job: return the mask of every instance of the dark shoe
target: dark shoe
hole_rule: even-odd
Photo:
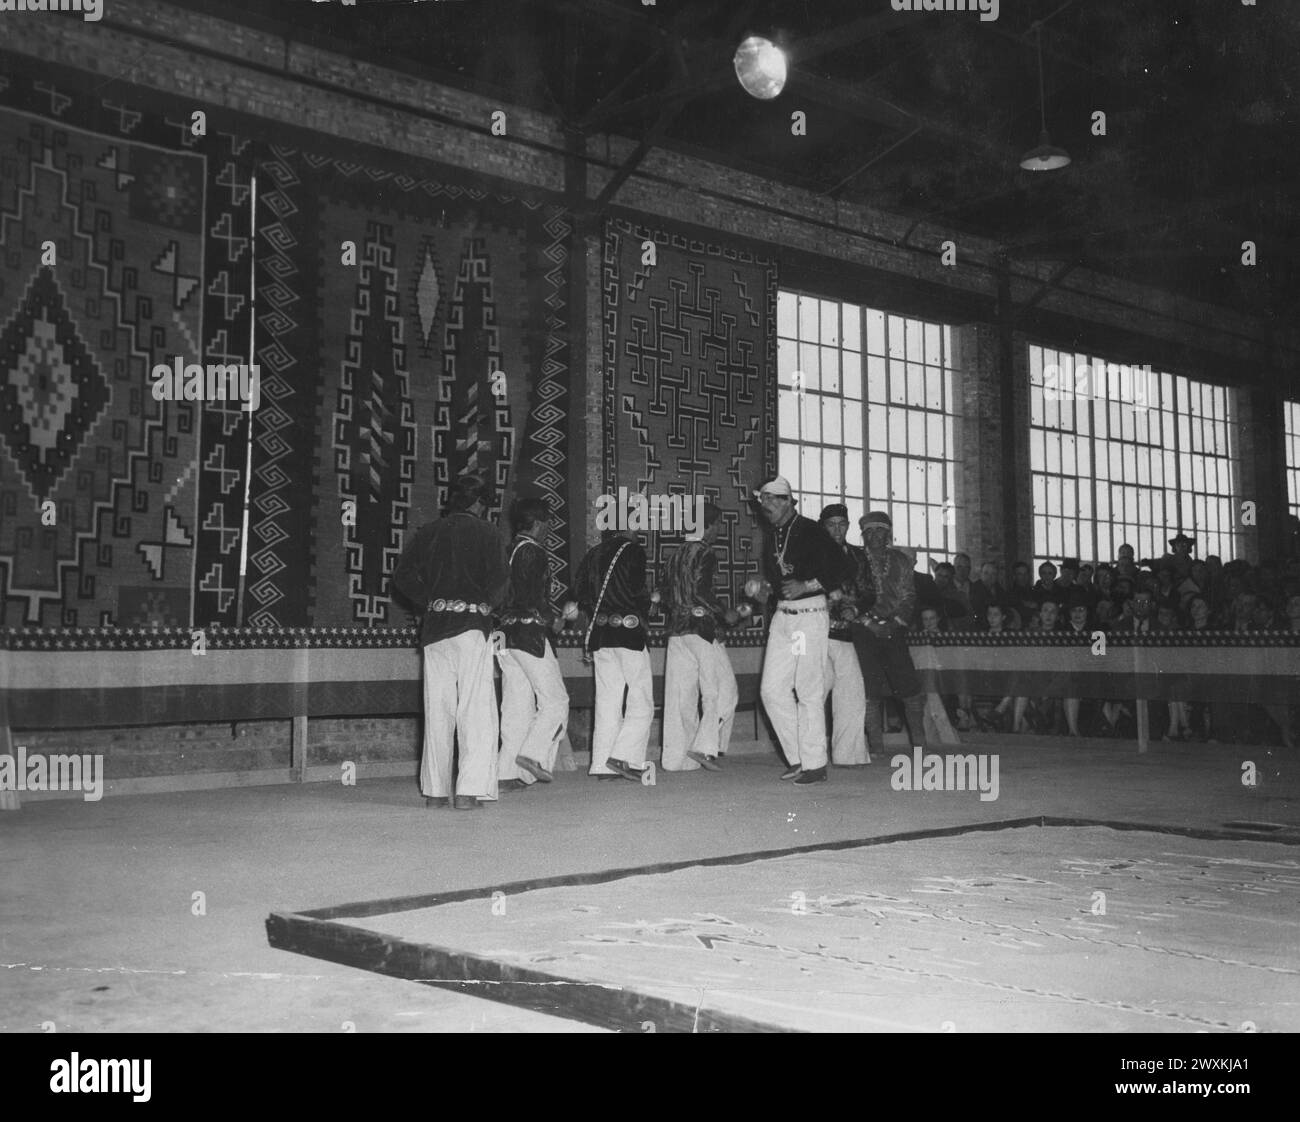
[[[527,757],[520,756],[514,761],[518,766],[529,773],[540,782],[549,783],[553,781],[553,775],[537,762]]]
[[[481,802],[477,797],[469,796],[455,795],[453,804],[455,809],[460,810],[470,810],[481,809]]]
[[[641,782],[641,773],[640,769],[635,768],[623,761],[611,758],[607,762],[607,766],[613,770],[620,776],[626,779],[636,782]]]
[[[450,799],[446,797],[425,797],[425,803],[426,809],[430,809],[447,808],[450,804]]]
[[[692,751],[688,751],[686,754],[689,758],[699,763],[703,769],[716,772],[721,770],[715,760],[703,753]]]
[[[798,785],[805,785],[827,781],[827,768],[824,766],[819,768],[804,771],[793,781]]]
[[[499,782],[499,790],[514,791],[525,790],[530,786],[523,779],[507,779]]]
[[[783,780],[797,779],[802,773],[802,769],[801,765],[797,764],[786,769],[780,777]]]
[[[869,752],[884,753],[884,743],[883,703],[878,700],[868,700],[866,704],[865,721],[865,733]]]

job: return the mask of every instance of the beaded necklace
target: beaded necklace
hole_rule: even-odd
[[[779,547],[775,550],[779,569],[782,575],[788,575],[793,572],[793,567],[785,562],[785,554],[796,518],[792,517],[783,527],[774,527],[774,536]],[[782,536],[782,528],[785,532]]]
[[[876,558],[870,548],[865,549],[877,597],[884,595],[883,578],[887,569],[887,547],[881,551],[882,555],[880,561]]]

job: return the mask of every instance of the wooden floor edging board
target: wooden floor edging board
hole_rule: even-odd
[[[617,1031],[632,1032],[786,1032],[795,1030],[727,1013],[644,994],[624,986],[576,980],[516,966],[465,951],[410,941],[336,921],[434,907],[445,904],[556,887],[584,886],[699,867],[735,865],[789,856],[1029,827],[1102,828],[1224,841],[1248,841],[1300,846],[1300,829],[1276,836],[1268,830],[1182,826],[1079,818],[1039,816],[906,832],[898,834],[542,878],[464,890],[352,903],[300,913],[271,912],[265,923],[270,947]]]

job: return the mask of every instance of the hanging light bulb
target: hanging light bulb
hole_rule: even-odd
[[[1026,152],[1022,157],[1019,165],[1022,169],[1030,171],[1046,171],[1055,170],[1068,166],[1071,162],[1071,158],[1065,150],[1051,144],[1045,121],[1045,101],[1041,41],[1041,24],[1035,24],[1037,39],[1038,63],[1040,94],[1040,107],[1041,131],[1038,145]]]
[[[769,40],[752,35],[741,43],[734,57],[734,65],[738,80],[747,93],[756,98],[766,100],[777,97],[784,87],[787,77],[787,62],[784,52]]]
[[[1021,158],[1020,168],[1031,171],[1042,171],[1055,170],[1068,166],[1072,161],[1066,150],[1052,145],[1047,131],[1043,130],[1040,135],[1039,144],[1025,153]]]

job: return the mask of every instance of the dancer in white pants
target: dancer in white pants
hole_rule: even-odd
[[[662,766],[667,771],[719,770],[718,757],[727,753],[738,697],[736,680],[720,631],[739,622],[740,614],[724,605],[713,588],[718,559],[712,547],[723,526],[721,509],[708,502],[702,504],[703,526],[699,527],[700,540],[686,542],[667,557],[659,590],[667,620],[668,641],[665,661]]]
[[[797,513],[789,483],[780,476],[764,484],[756,496],[770,528],[764,539],[763,563],[766,580],[749,582],[747,590],[755,599],[766,600],[778,588],[781,596],[772,618],[765,655],[760,694],[788,765],[782,777],[803,785],[825,781],[827,760],[825,715],[824,711],[829,620],[826,590],[836,589],[851,575],[851,566],[824,528]]]
[[[570,701],[556,655],[548,644],[540,658],[519,649],[505,649],[500,656],[502,676],[500,779],[503,783],[512,780],[528,785],[538,782],[551,782],[557,753],[567,726]]]
[[[835,503],[824,507],[820,517],[821,524],[852,565],[852,573],[831,596],[827,672],[827,688],[831,694],[832,725],[830,759],[836,766],[859,766],[870,762],[865,733],[866,698],[861,667],[853,643],[851,624],[860,612],[860,574],[865,561],[862,549],[848,544],[846,539],[850,523],[846,504]]]
[[[717,771],[717,758],[725,755],[730,742],[738,698],[737,682],[725,645],[719,640],[709,641],[696,634],[669,637],[665,667],[662,766],[667,771],[683,771],[704,768]]]
[[[444,803],[453,793],[453,743],[459,738],[460,764],[454,783],[458,809],[470,809],[465,799],[492,801],[498,799],[498,778],[495,763],[498,729],[497,709],[492,663],[494,650],[488,638],[478,631],[465,631],[452,638],[432,643],[424,648],[424,684],[425,719],[420,784],[424,796]]]
[[[504,646],[499,656],[502,671],[501,744],[498,773],[502,789],[521,789],[537,782],[550,783],[559,746],[568,724],[569,698],[550,635],[563,622],[550,600],[550,564],[545,545],[551,525],[549,507],[542,499],[526,498],[514,502],[510,519],[517,532],[509,556],[510,578],[499,622]]]
[[[484,482],[474,475],[460,477],[452,488],[445,517],[421,527],[406,545],[392,578],[394,586],[412,603],[424,610],[420,634],[424,652],[424,744],[420,781],[427,805],[473,809],[498,797],[497,760],[498,719],[492,670],[493,649],[488,638],[491,611],[501,600],[507,581],[506,559],[499,531],[482,520],[487,508]],[[453,750],[458,743],[459,755],[453,794]]]
[[[603,530],[601,543],[589,551],[580,564],[575,584],[579,605],[589,618],[583,649],[590,652],[595,669],[596,701],[589,774],[603,779],[624,778],[640,782],[654,713],[653,684],[649,654],[646,648],[646,617],[651,600],[646,585],[646,554],[629,530]]]
[[[612,778],[621,776],[638,780],[645,764],[649,737],[654,715],[653,682],[649,652],[645,648],[634,650],[621,647],[609,647],[594,652],[596,695],[590,775]]]

